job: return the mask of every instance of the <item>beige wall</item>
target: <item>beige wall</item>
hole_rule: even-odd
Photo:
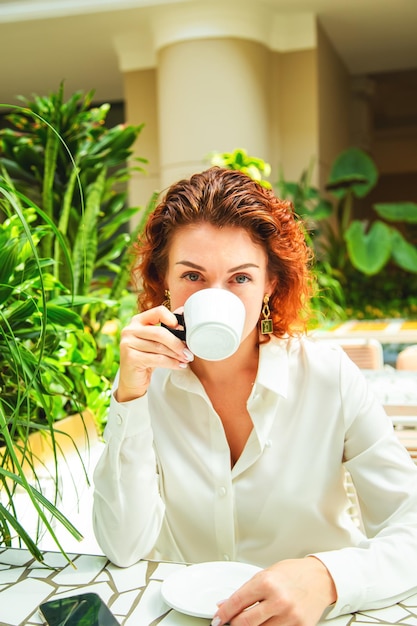
[[[312,50],[275,54],[277,57],[272,65],[274,81],[270,87],[273,101],[274,115],[274,138],[276,142],[271,160],[274,178],[273,183],[277,178],[281,168],[285,179],[294,181],[299,179],[303,170],[308,167],[311,158],[317,158],[319,145],[317,71],[316,66],[316,52]]]
[[[322,29],[318,27],[317,67],[318,113],[319,144],[317,153],[319,157],[319,186],[323,189],[328,177],[331,166],[336,156],[350,145],[351,80],[347,70]]]
[[[143,165],[132,163],[144,167],[145,173],[140,172],[134,172],[129,183],[129,199],[131,206],[138,206],[145,207],[155,191],[160,191],[159,168],[159,125],[157,107],[156,69],[147,69],[124,73],[125,109],[126,123],[136,125],[145,124],[134,146],[135,156],[147,159],[148,163]]]

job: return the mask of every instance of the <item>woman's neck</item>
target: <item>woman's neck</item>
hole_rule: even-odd
[[[213,384],[217,382],[222,383],[226,380],[233,379],[243,371],[251,370],[253,373],[253,379],[255,379],[258,367],[259,355],[258,333],[251,333],[241,344],[236,352],[230,357],[221,361],[208,361],[197,358],[189,365],[194,374],[202,381],[208,381]]]

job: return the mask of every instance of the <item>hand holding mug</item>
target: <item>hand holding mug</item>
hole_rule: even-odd
[[[173,326],[177,324],[175,316],[165,306],[159,306],[134,316],[129,325],[123,329],[120,345],[120,366],[119,383],[116,395],[118,402],[125,402],[144,395],[149,385],[152,372],[156,367],[162,367],[176,369],[187,367],[188,363],[193,360],[193,354],[185,347],[183,342],[160,326],[161,323],[167,326]]]
[[[226,359],[236,352],[240,344],[245,321],[245,308],[241,300],[231,292],[224,289],[210,288],[195,292],[185,301],[183,314],[175,314],[178,322],[183,328],[179,329],[166,326],[174,334],[185,341],[190,351],[199,358],[210,361],[216,361]]]

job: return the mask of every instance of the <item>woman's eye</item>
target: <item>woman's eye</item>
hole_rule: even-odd
[[[236,282],[241,284],[250,281],[250,278],[246,275],[237,275],[235,278],[235,280]]]
[[[200,277],[200,276],[198,273],[194,272],[189,272],[185,274],[184,273],[183,277],[193,282],[198,281]]]

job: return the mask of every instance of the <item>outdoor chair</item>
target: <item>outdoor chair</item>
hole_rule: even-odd
[[[341,339],[334,338],[328,340],[341,346],[346,353],[356,364],[360,369],[384,369],[384,358],[382,345],[378,340],[371,338],[363,338]]]

